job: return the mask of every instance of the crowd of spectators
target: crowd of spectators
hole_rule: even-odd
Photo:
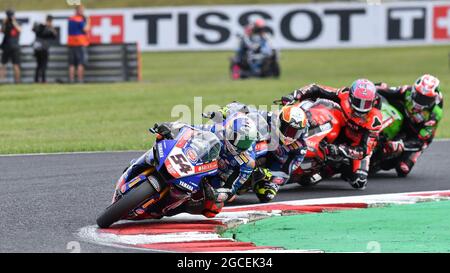
[[[68,50],[69,76],[69,83],[84,82],[84,69],[87,62],[87,48],[89,45],[89,37],[90,23],[88,18],[84,14],[84,5],[77,5],[75,8],[75,14],[68,19],[68,38],[67,42]],[[3,37],[0,48],[2,50],[0,72],[0,82],[6,78],[8,62],[12,63],[15,83],[21,83],[21,48],[19,43],[21,31],[20,22],[16,19],[14,10],[11,9],[6,11],[6,18],[2,21],[1,30]],[[36,68],[34,78],[35,83],[46,83],[47,80],[46,75],[50,54],[50,47],[54,44],[58,43],[58,31],[53,25],[53,19],[52,15],[47,15],[45,22],[35,22],[32,29],[35,34],[35,40],[32,45],[36,62]]]

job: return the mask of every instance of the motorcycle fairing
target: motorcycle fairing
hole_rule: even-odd
[[[195,154],[195,150],[190,146],[191,142],[189,141],[194,134],[194,129],[185,127],[182,130],[177,138],[176,143],[172,148],[166,157],[164,157],[164,164],[168,172],[174,179],[168,182],[177,186],[190,192],[196,192],[200,187],[200,182],[205,175],[216,175],[218,166],[217,160],[205,163]]]

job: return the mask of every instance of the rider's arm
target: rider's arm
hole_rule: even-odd
[[[339,151],[346,157],[355,160],[361,160],[371,155],[375,147],[378,140],[378,132],[366,130],[363,134],[360,141],[359,145],[355,146],[348,145],[344,144],[339,145]]]
[[[255,153],[254,146],[253,148],[246,151],[234,157],[234,159],[239,165],[239,173],[232,183],[231,186],[231,191],[232,195],[235,195],[245,182],[249,179],[253,172],[256,166],[255,159]]]
[[[306,86],[296,90],[292,93],[287,96],[282,98],[283,103],[286,102],[301,101],[307,99],[312,99],[314,100],[320,98],[327,99],[335,102],[340,104],[340,99],[337,90],[330,88],[323,87],[316,84],[312,84],[307,86]]]
[[[406,91],[411,90],[412,87],[407,85],[403,86],[395,87],[390,87],[385,83],[376,83],[377,92],[384,97],[389,100],[392,99],[403,99],[405,95]]]
[[[292,173],[300,167],[300,165],[303,161],[307,152],[307,148],[306,143],[303,142],[305,141],[301,141],[304,145],[295,151],[295,156],[290,164],[289,169],[288,175],[290,176]]]
[[[419,131],[419,139],[424,142],[424,143],[429,144],[431,143],[434,137],[440,120],[441,120],[443,113],[443,100],[441,100],[440,103],[434,106],[429,120],[424,123],[424,127]]]

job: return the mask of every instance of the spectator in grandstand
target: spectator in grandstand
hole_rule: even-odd
[[[0,73],[0,79],[4,79],[6,75],[6,64],[11,60],[13,64],[15,82],[18,83],[20,82],[20,51],[19,40],[21,28],[17,21],[15,17],[15,12],[12,10],[6,10],[6,18],[2,24],[1,31],[4,35],[4,37],[1,46],[2,51]]]
[[[34,79],[36,83],[40,82],[45,83],[46,81],[46,73],[49,56],[49,48],[53,41],[54,42],[57,37],[57,33],[56,29],[52,26],[53,17],[50,15],[48,15],[45,23],[35,23],[32,30],[36,35],[36,39],[33,45],[34,51],[34,55],[36,58],[37,65],[35,73],[35,79]]]
[[[77,69],[77,76],[78,82],[84,82],[84,69],[87,62],[87,47],[89,44],[89,40],[88,33],[90,29],[90,23],[89,18],[84,15],[84,5],[78,5],[75,9],[75,15],[69,18],[68,31],[69,62],[69,79],[71,83],[75,82],[75,69]]]

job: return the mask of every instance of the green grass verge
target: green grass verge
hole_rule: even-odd
[[[247,4],[270,4],[293,3],[306,3],[313,2],[310,0],[129,0],[125,1],[121,0],[110,0],[106,1],[92,0],[83,0],[81,1],[88,9],[103,8],[141,7],[175,6],[209,5],[216,5]],[[17,10],[41,10],[64,9],[72,8],[67,4],[66,0],[40,0],[38,5],[36,5],[36,1],[32,0],[2,0],[0,4],[0,9],[3,10],[9,8],[13,8]],[[331,0],[317,0],[314,2],[331,2]]]
[[[447,215],[450,208],[450,201],[443,201],[406,205],[400,205],[378,208],[361,209],[341,211],[330,213],[318,213],[289,216],[273,217],[240,226],[225,233],[224,237],[230,237],[235,234],[237,240],[251,242],[261,246],[277,246],[289,249],[311,249],[322,250],[326,252],[399,252],[404,253],[443,252],[450,253],[450,220]]]
[[[440,78],[446,95],[450,80],[447,56],[449,48],[443,47],[421,47],[378,49],[314,50],[302,51],[283,51],[281,57],[282,75],[281,79],[230,81],[228,73],[228,58],[232,52],[209,52],[147,53],[143,54],[143,81],[139,83],[66,85],[49,84],[45,85],[0,85],[0,154],[72,151],[146,149],[151,145],[151,138],[146,131],[154,122],[172,120],[170,116],[173,105],[184,104],[193,106],[193,96],[203,96],[203,105],[212,104],[223,104],[236,100],[257,105],[269,104],[276,98],[308,83],[315,82],[333,86],[349,85],[357,77],[366,77],[374,81],[386,81],[394,85],[410,84],[422,73],[432,73]],[[438,137],[450,137],[450,120],[445,114],[438,132]],[[449,111],[449,103],[445,103],[445,112]]]

